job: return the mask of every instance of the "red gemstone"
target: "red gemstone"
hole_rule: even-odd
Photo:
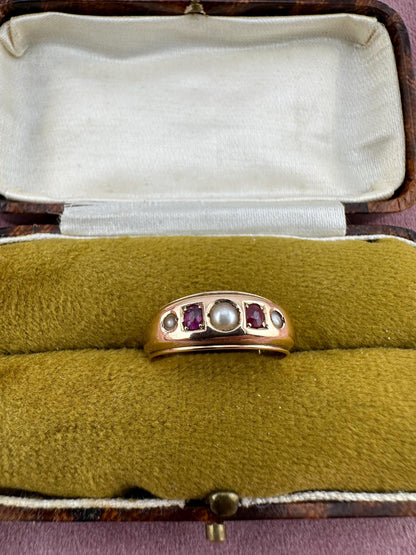
[[[199,305],[193,304],[195,305],[190,305],[185,308],[184,319],[183,325],[187,330],[193,331],[199,329],[203,321],[202,309]]]
[[[265,319],[263,311],[261,307],[256,302],[246,306],[246,320],[248,325],[253,328],[257,329],[263,327]]]

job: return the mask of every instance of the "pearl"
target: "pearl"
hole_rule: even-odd
[[[178,318],[177,317],[174,313],[169,313],[164,319],[162,324],[165,330],[170,331],[174,330],[176,327],[178,322]]]
[[[218,330],[223,331],[230,331],[236,328],[240,321],[240,317],[238,309],[231,302],[227,301],[218,301],[212,308],[209,315],[212,326]]]
[[[271,319],[274,325],[278,328],[282,328],[284,324],[284,320],[282,316],[277,310],[273,310],[271,313]]]

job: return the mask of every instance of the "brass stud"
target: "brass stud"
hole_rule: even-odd
[[[206,523],[206,538],[211,542],[225,542],[227,538],[226,537],[226,528],[224,524],[214,523]]]
[[[232,516],[237,512],[239,504],[239,499],[238,495],[234,492],[216,492],[208,495],[208,501],[211,509],[213,513],[219,516],[224,518]]]
[[[233,516],[237,512],[239,505],[239,498],[237,494],[233,492],[216,492],[212,493],[206,498],[212,512],[221,519]],[[220,522],[216,522],[214,523],[206,523],[206,538],[211,542],[226,542],[226,528],[224,523]]]

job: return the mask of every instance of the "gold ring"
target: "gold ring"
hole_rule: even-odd
[[[181,298],[166,305],[155,315],[148,330],[144,349],[146,354],[151,358],[178,353],[220,350],[254,350],[274,353],[282,357],[287,356],[294,343],[294,334],[293,327],[287,314],[281,307],[265,298],[248,293],[220,291],[218,292],[206,292]]]

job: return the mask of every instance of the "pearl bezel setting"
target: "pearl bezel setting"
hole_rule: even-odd
[[[237,305],[228,299],[219,299],[212,304],[209,309],[208,315],[211,326],[218,331],[231,332],[238,328],[241,320],[240,311]]]

